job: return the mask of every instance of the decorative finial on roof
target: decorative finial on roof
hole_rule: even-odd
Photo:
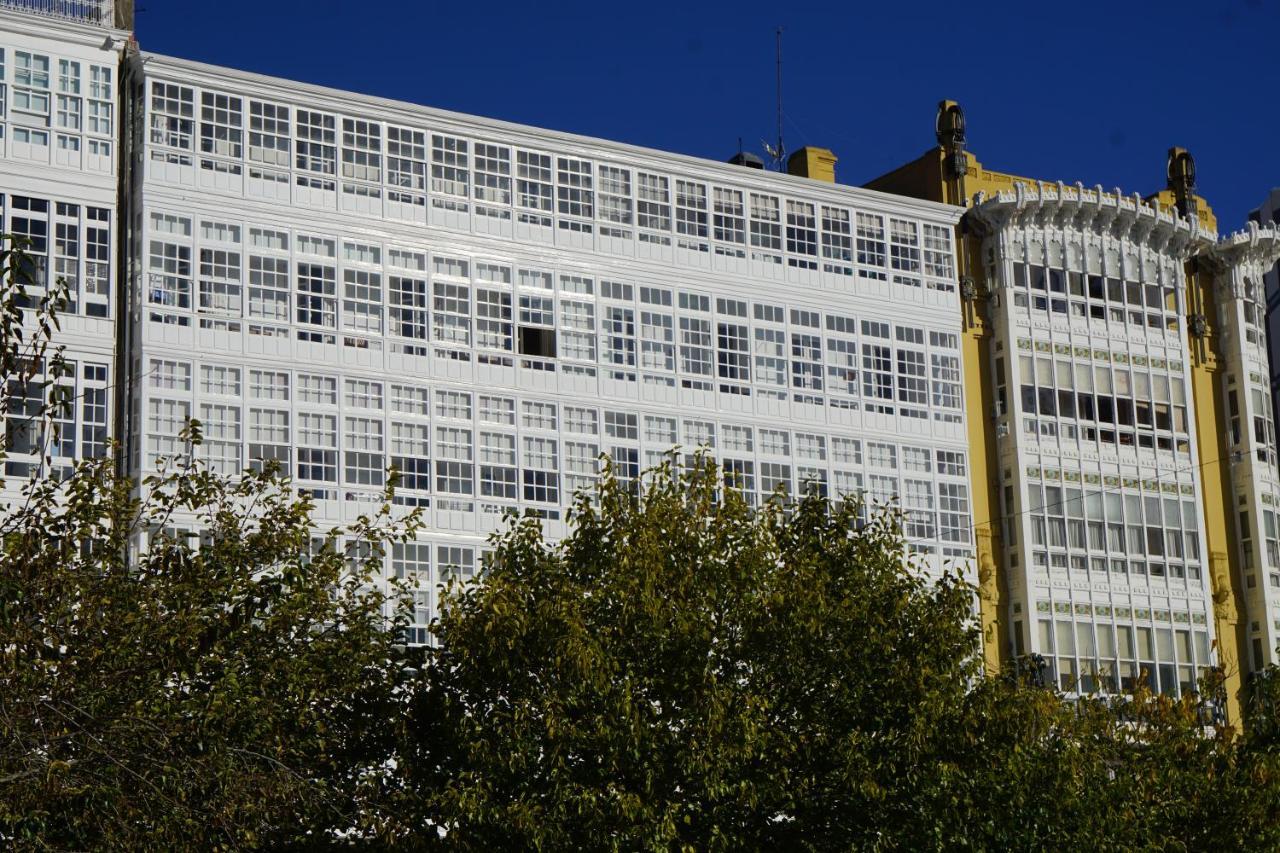
[[[948,149],[958,145],[962,149],[966,143],[964,111],[957,102],[950,100],[939,101],[935,131],[939,146]]]
[[[1198,210],[1195,194],[1196,178],[1194,157],[1184,148],[1174,147],[1168,150],[1167,169],[1167,188],[1173,193],[1176,207],[1181,215],[1187,218],[1195,218]]]
[[[938,144],[945,153],[944,169],[948,180],[956,181],[962,179],[966,174],[968,165],[965,151],[966,139],[965,122],[963,110],[957,102],[949,100],[939,101],[935,125],[935,133]]]

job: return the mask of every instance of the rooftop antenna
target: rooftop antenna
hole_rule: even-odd
[[[783,138],[782,81],[782,43],[783,27],[779,26],[776,31],[776,80],[777,142],[776,147],[772,146],[767,142],[763,142],[763,148],[773,161],[774,170],[783,171],[783,160],[785,153]]]

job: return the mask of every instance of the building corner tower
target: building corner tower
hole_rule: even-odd
[[[1211,666],[1220,666],[1226,679],[1228,718],[1238,720],[1245,675],[1275,659],[1280,557],[1276,542],[1277,477],[1259,282],[1277,256],[1276,232],[1256,225],[1218,241],[1216,220],[1207,202],[1195,194],[1194,160],[1183,148],[1169,151],[1167,188],[1151,197],[1023,178],[986,169],[966,148],[964,114],[955,101],[939,103],[936,148],[866,185],[870,188],[964,206],[968,211],[957,227],[977,552],[985,655],[989,666],[1036,654],[1064,692],[1127,691],[1141,680],[1166,695],[1186,695]]]

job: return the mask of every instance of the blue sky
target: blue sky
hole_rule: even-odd
[[[784,26],[784,133],[789,150],[807,143],[829,147],[839,155],[838,181],[859,184],[917,156],[933,144],[932,124],[937,100],[955,98],[966,108],[970,149],[991,169],[1147,194],[1163,187],[1166,149],[1184,145],[1196,156],[1200,188],[1226,228],[1235,229],[1280,179],[1280,0],[1014,2],[756,2],[480,2],[289,0],[218,0],[215,19],[199,15],[192,0],[138,0],[137,33],[143,49],[412,102],[718,159],[775,136],[774,30]]]

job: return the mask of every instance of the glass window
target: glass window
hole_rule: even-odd
[[[558,213],[563,216],[588,219],[593,218],[594,202],[591,165],[588,161],[560,156],[557,160],[557,183]]]
[[[672,221],[668,177],[638,172],[636,176],[637,182],[637,224],[640,228],[658,231],[671,231]]]
[[[398,384],[392,384],[390,390],[391,410],[398,414],[428,417],[430,413],[430,398],[428,389],[422,387]]]
[[[774,252],[781,251],[782,246],[781,231],[781,219],[779,201],[777,197],[762,194],[750,193],[751,211],[751,244],[753,248]]]
[[[675,222],[677,234],[690,239],[681,243],[687,247],[697,249],[702,247],[701,240],[705,240],[708,235],[707,194],[705,185],[682,180],[676,180],[676,195]]]
[[[821,210],[822,214],[822,256],[824,260],[824,271],[849,275],[853,258],[853,244],[849,212],[845,209],[823,206]]]
[[[200,153],[235,159],[242,157],[242,103],[240,98],[221,93],[207,91],[202,93],[200,134],[201,140]]]
[[[603,221],[619,225],[631,225],[633,220],[633,201],[631,195],[631,174],[629,170],[603,164],[598,167],[599,171],[598,194],[598,216]]]
[[[344,271],[343,328],[352,331],[373,334],[381,334],[383,326],[381,277],[379,273],[347,267]]]
[[[393,187],[420,192],[426,190],[426,144],[424,132],[395,126],[387,126],[387,152],[388,184]]]
[[[381,125],[376,122],[347,118],[343,118],[342,177],[367,182],[380,182],[382,174],[381,167],[382,158]]]
[[[431,170],[431,191],[435,194],[465,198],[469,193],[468,143],[464,139],[432,133],[431,140],[432,165]]]
[[[742,192],[717,186],[714,190],[714,237],[717,242],[723,244],[745,244],[745,213]],[[733,254],[741,254],[740,250],[722,247],[722,251],[727,251]]]
[[[516,202],[518,207],[541,213],[548,213],[552,210],[553,196],[551,159],[550,155],[526,151],[517,151],[516,162]]]
[[[190,88],[153,80],[151,88],[152,95],[150,108],[151,122],[151,141],[156,144],[179,149],[192,150],[194,130],[194,91]]]
[[[787,252],[794,256],[817,256],[817,232],[814,206],[809,203],[787,200]],[[801,257],[793,257],[790,262],[794,265],[806,265],[816,269],[816,263],[810,262]]]
[[[883,268],[886,264],[886,251],[884,227],[884,222],[881,216],[859,212],[856,216],[857,224],[857,259],[859,264]]]
[[[276,166],[287,167],[289,161],[290,139],[290,115],[288,107],[267,102],[249,101],[249,137],[248,160]]]
[[[336,129],[334,117],[313,111],[297,110],[297,132],[295,165],[297,169],[324,175],[334,175],[336,170]]]
[[[482,143],[475,143],[475,169],[474,196],[478,202],[508,206],[512,203],[511,178],[511,162],[510,149],[505,146]]]

